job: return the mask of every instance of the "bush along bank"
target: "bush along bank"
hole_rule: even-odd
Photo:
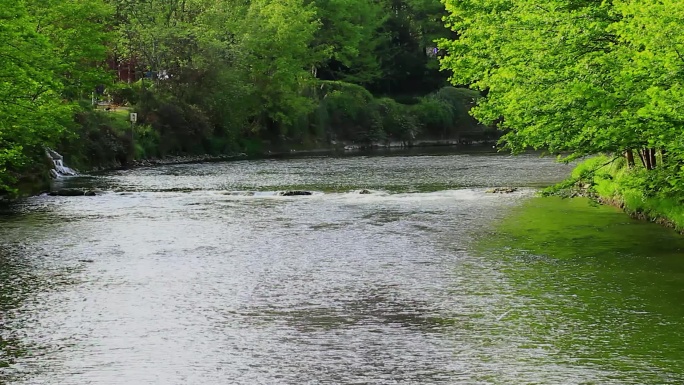
[[[193,104],[148,84],[144,89],[141,84],[121,85],[113,96],[116,101],[110,108],[94,107],[88,102],[81,103],[74,113],[73,121],[63,124],[68,128],[62,138],[51,146],[63,156],[67,165],[81,172],[165,164],[239,159],[300,151],[341,149],[345,147],[366,148],[401,145],[406,146],[439,143],[465,143],[497,140],[500,132],[478,123],[469,115],[469,111],[479,98],[479,92],[447,86],[425,96],[404,98],[401,103],[392,98],[375,96],[359,85],[336,81],[322,81],[304,93],[312,105],[295,119],[280,122],[256,115],[247,115],[239,119],[225,118],[226,108],[210,108],[205,103]],[[1,195],[10,197],[37,193],[48,189],[51,164],[45,160],[43,147],[35,146],[32,159],[16,170],[14,181]],[[130,112],[138,113],[138,121],[132,126],[129,117]]]
[[[254,113],[238,116],[229,108],[218,108],[213,104],[187,101],[151,83],[146,85],[140,81],[132,84],[118,84],[110,93],[114,103],[111,108],[95,107],[88,101],[83,101],[62,117],[65,129],[60,140],[47,144],[63,155],[68,166],[83,172],[162,164],[241,159],[247,156],[258,157],[294,151],[341,149],[350,144],[352,148],[367,148],[402,145],[407,146],[440,143],[465,143],[497,140],[500,134],[497,130],[480,124],[468,114],[481,95],[475,91],[447,86],[424,96],[402,98],[401,103],[393,98],[374,95],[359,85],[337,81],[321,81],[302,93],[311,103],[298,117],[280,122]],[[44,191],[49,185],[50,162],[46,161],[44,147],[37,145],[24,149],[28,158],[7,172],[9,184],[0,187],[0,196],[11,197]],[[138,113],[138,122],[132,127],[128,117],[131,112]]]
[[[163,157],[170,155],[245,153],[251,156],[293,150],[307,150],[334,147],[336,143],[351,143],[361,147],[369,147],[397,142],[410,146],[420,140],[453,140],[466,142],[498,139],[498,132],[479,123],[468,114],[480,96],[478,92],[462,88],[446,87],[424,96],[406,98],[401,103],[392,98],[375,96],[362,86],[340,81],[319,81],[302,91],[302,108],[290,117],[264,115],[257,110],[246,111],[237,109],[235,105],[217,107],[214,100],[192,100],[174,95],[162,87],[150,86],[141,91],[139,85],[134,84],[125,94],[134,96],[127,100],[139,114],[139,123],[136,129],[136,158]]]
[[[439,141],[457,143],[480,141],[495,141],[498,137],[498,131],[477,123],[468,113],[479,97],[479,92],[461,88],[445,87],[425,96],[408,98],[400,103],[391,97],[376,97],[364,88],[354,84],[336,81],[321,81],[303,93],[311,105],[295,118],[280,122],[257,114],[238,116],[236,112],[229,116],[231,108],[217,108],[209,104],[192,102],[175,96],[153,85],[141,86],[140,81],[136,84],[120,86],[114,94],[114,100],[129,107],[107,110],[85,109],[76,116],[77,128],[57,147],[73,167],[83,170],[100,169],[164,163],[168,159],[230,159],[237,156],[262,156],[274,153],[287,153],[293,150],[333,149],[351,144],[356,148],[369,148],[400,143],[408,147],[422,142]],[[130,112],[138,113],[138,120],[132,129],[128,117]]]
[[[599,155],[583,161],[576,166],[568,180],[544,190],[542,195],[558,195],[566,197],[585,196],[601,203],[615,206],[623,209],[626,213],[635,218],[655,222],[675,229],[680,232],[684,232],[684,196],[678,195],[676,190],[668,187],[675,182],[665,167],[649,168],[649,164],[643,164],[638,162],[632,163],[624,156]],[[656,158],[658,163],[662,162],[662,154],[658,154]]]

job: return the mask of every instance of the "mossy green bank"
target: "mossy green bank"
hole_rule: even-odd
[[[545,195],[575,196],[580,195],[592,198],[602,203],[619,207],[633,217],[655,222],[674,228],[679,231],[684,231],[684,198],[677,195],[675,190],[668,189],[665,184],[668,180],[664,170],[653,169],[649,170],[638,163],[631,167],[623,156],[605,155],[599,155],[585,160],[577,165],[569,179],[544,191]]]

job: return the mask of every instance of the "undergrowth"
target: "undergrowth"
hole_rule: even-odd
[[[683,197],[674,196],[669,190],[660,187],[659,170],[647,170],[639,164],[629,168],[626,161],[622,156],[599,155],[585,160],[577,165],[568,179],[541,192],[543,196],[555,195],[565,197],[585,196],[604,203],[620,207],[632,216],[660,223],[673,227],[679,231],[684,231],[684,212]]]

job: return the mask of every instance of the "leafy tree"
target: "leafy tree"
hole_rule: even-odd
[[[316,0],[312,4],[315,8],[317,18],[320,22],[320,28],[317,32],[312,43],[312,48],[320,58],[314,68],[314,74],[322,79],[331,80],[340,80],[360,84],[368,84],[382,76],[376,51],[380,38],[378,31],[385,19],[383,9],[377,2],[370,0]]]
[[[632,165],[635,151],[646,169],[651,171],[660,161],[663,180],[643,184],[646,190],[661,190],[673,180],[684,190],[680,175],[682,118],[681,111],[684,62],[681,55],[684,39],[679,26],[684,20],[684,5],[677,1],[650,2],[639,0],[622,0],[610,2],[580,2],[572,0],[527,0],[514,2],[501,0],[469,1],[446,1],[450,13],[448,24],[459,36],[457,40],[442,41],[442,47],[450,52],[441,64],[453,71],[452,81],[457,84],[466,84],[487,94],[473,112],[482,122],[495,123],[508,131],[503,140],[511,150],[518,152],[531,147],[571,153],[567,159],[601,152],[624,153]]]
[[[63,135],[71,124],[76,105],[72,102],[65,101],[67,97],[79,94],[99,80],[101,72],[92,68],[94,63],[103,59],[104,50],[98,46],[103,28],[100,23],[107,13],[96,1],[59,3],[18,0],[0,0],[0,190],[12,191],[12,185],[19,173],[39,160],[43,153],[43,146],[52,145]],[[93,41],[82,41],[80,35],[90,33]]]
[[[43,36],[47,37],[52,47],[51,55],[59,64],[55,72],[64,86],[63,96],[73,99],[88,98],[91,92],[97,85],[111,82],[111,74],[100,64],[106,57],[108,53],[107,45],[112,38],[112,34],[106,31],[106,26],[110,25],[113,9],[101,0],[86,0],[72,1],[50,0],[26,0],[27,8],[36,25],[36,31]]]
[[[603,136],[621,115],[615,113],[619,98],[611,75],[620,56],[615,44],[616,37],[607,29],[612,21],[609,6],[604,3],[589,3],[578,5],[571,1],[559,0],[544,3],[534,0],[512,2],[491,0],[480,2],[448,2],[447,6],[452,14],[449,20],[451,27],[461,35],[457,40],[442,43],[450,55],[443,60],[444,66],[454,70],[453,81],[459,84],[468,84],[488,94],[474,111],[476,116],[486,123],[498,122],[500,127],[513,130],[504,138],[512,150],[521,151],[529,147],[548,148],[552,151],[575,151],[579,154],[616,149],[619,143]]]
[[[382,76],[375,82],[368,86],[375,92],[382,94],[425,94],[443,86],[446,79],[445,73],[439,73],[435,40],[449,37],[452,33],[442,24],[442,19],[446,14],[445,7],[437,0],[382,0],[381,3],[387,16],[379,31],[380,39],[377,49],[377,55],[382,71]]]
[[[315,10],[303,4],[302,0],[253,0],[246,12],[244,20],[238,28],[237,49],[240,60],[246,64],[250,79],[255,86],[255,91],[258,96],[262,111],[257,117],[264,125],[269,125],[265,119],[278,125],[280,135],[288,135],[287,127],[292,125],[297,116],[301,116],[313,110],[313,105],[310,99],[301,94],[312,78],[308,70],[314,63],[309,47],[319,26],[314,18]]]
[[[202,10],[200,2],[189,0],[107,0],[116,10],[116,32],[118,36],[113,47],[117,58],[126,60],[135,59],[150,74],[161,75],[175,72],[177,74],[187,66],[191,66],[198,49],[196,42],[195,28],[193,24],[196,18]]]

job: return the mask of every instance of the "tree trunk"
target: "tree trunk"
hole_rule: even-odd
[[[631,149],[627,149],[625,152],[625,156],[627,160],[628,167],[630,168],[634,168],[635,164],[634,159],[633,152]]]
[[[656,155],[656,150],[655,148],[651,148],[649,152],[650,157],[651,169],[653,169],[655,168],[657,164]]]
[[[644,168],[648,169],[648,168],[645,157],[644,156],[644,151],[640,149],[637,152],[644,167]]]
[[[653,151],[651,149],[645,148],[640,151],[640,155],[644,164],[645,168],[648,170],[652,170],[655,166]]]

